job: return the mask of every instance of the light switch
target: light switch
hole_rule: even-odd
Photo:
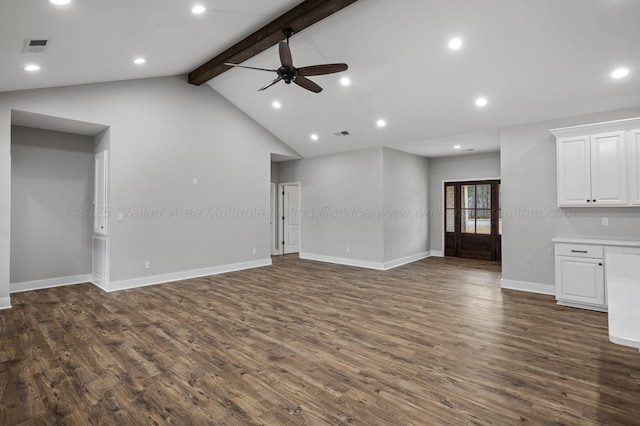
[[[198,179],[199,178],[195,177],[193,179],[193,185],[198,185]]]
[[[609,222],[608,217],[602,217],[602,226],[608,226]]]

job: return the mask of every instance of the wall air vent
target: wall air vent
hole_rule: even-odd
[[[25,53],[38,53],[46,51],[50,43],[50,39],[26,39],[23,51]]]
[[[344,130],[343,131],[335,132],[334,135],[338,137],[347,136],[350,134],[348,131]]]

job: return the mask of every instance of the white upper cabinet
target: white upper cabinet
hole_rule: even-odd
[[[625,205],[628,203],[627,162],[625,132],[614,132],[612,133],[590,136],[591,148],[591,193],[592,197],[591,201],[592,205],[603,205],[612,206]]]
[[[630,203],[635,206],[640,206],[640,130],[634,130],[629,133],[628,137],[629,145],[629,150],[630,158],[629,156],[630,198]]]
[[[591,201],[591,159],[590,140],[588,136],[583,137],[563,138],[558,140],[557,145],[557,161],[558,197],[558,204],[561,206],[581,206]]]
[[[640,118],[551,130],[557,139],[557,194],[559,207],[595,207],[640,205],[640,173],[637,168],[640,163],[640,129]]]

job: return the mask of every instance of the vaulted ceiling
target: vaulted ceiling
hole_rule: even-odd
[[[360,0],[292,37],[291,48],[296,67],[331,62],[347,62],[351,68],[345,73],[311,78],[325,89],[318,95],[296,86],[281,83],[259,93],[257,89],[275,77],[262,71],[232,69],[206,83],[302,155],[311,156],[375,146],[387,146],[426,156],[454,155],[472,148],[477,152],[498,150],[496,128],[559,117],[640,105],[640,24],[640,2],[633,0]],[[297,0],[195,0],[191,3],[172,0],[73,0],[67,6],[56,6],[45,0],[24,0],[0,3],[0,91],[6,91],[181,74],[188,73],[301,2]],[[271,48],[243,63],[250,66],[272,69],[279,65],[277,48]],[[45,53],[22,53],[26,38],[52,39]],[[626,67],[629,75],[620,79],[611,78],[612,71]],[[456,36],[463,42],[459,50],[449,49],[448,44]],[[193,14],[190,8],[198,3],[206,7],[205,13]],[[34,73],[22,69],[30,63],[42,67]],[[479,108],[474,101],[485,96],[488,105]],[[147,62],[137,66],[132,60],[142,56]],[[341,77],[349,77],[351,85],[342,86]],[[334,136],[339,131],[349,131],[349,136]],[[377,127],[377,121],[384,120],[387,126]]]

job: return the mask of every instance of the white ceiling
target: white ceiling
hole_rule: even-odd
[[[376,146],[387,146],[425,156],[447,156],[473,149],[477,152],[498,151],[498,127],[640,105],[640,0],[361,0],[293,37],[290,42],[296,67],[329,62],[347,62],[351,68],[343,74],[311,77],[326,90],[316,95],[297,86],[280,83],[261,93],[256,90],[276,76],[265,72],[234,69],[211,80],[208,84],[304,157]],[[297,4],[300,0],[202,0],[208,11],[198,16],[190,14],[192,3],[167,0],[73,0],[71,5],[56,8],[45,0],[19,0],[0,4],[0,91],[181,74],[185,74]],[[24,38],[52,38],[51,48],[43,54],[22,54]],[[277,48],[272,48],[247,61],[245,65],[267,68],[278,67]],[[630,75],[621,81],[610,78],[611,71],[620,66],[629,67]],[[448,50],[447,42],[456,35],[465,43],[459,51]],[[43,69],[30,75],[21,68],[29,62],[38,62]],[[473,103],[478,96],[488,97],[489,104],[480,110]],[[144,66],[134,66],[132,59],[142,55],[148,60]],[[346,74],[353,81],[350,87],[340,86],[339,79]],[[337,138],[332,133],[347,129],[352,135]],[[375,125],[381,117],[389,123],[381,130]],[[270,106],[275,99],[283,105],[278,111]],[[316,143],[310,139],[312,132],[321,137]],[[455,144],[463,145],[461,151],[452,150]]]

